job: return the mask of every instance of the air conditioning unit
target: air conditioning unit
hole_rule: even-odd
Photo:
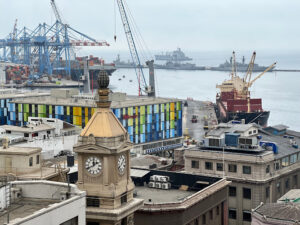
[[[158,182],[160,181],[160,177],[162,176],[156,175],[155,176],[155,181],[159,181]]]
[[[155,181],[155,176],[157,175],[152,175],[154,176],[150,176],[150,181]]]
[[[22,189],[20,187],[16,188],[18,187],[13,187],[12,189],[11,187],[12,199],[15,200],[20,199],[22,196]]]
[[[155,187],[159,189],[162,187],[161,183],[155,183]]]
[[[161,176],[160,179],[161,182],[168,182],[169,181],[169,177],[167,176]]]
[[[166,190],[171,188],[171,184],[169,183],[163,183],[162,185],[162,189],[165,189]]]
[[[149,185],[147,185],[151,188],[155,188],[155,182],[149,182]]]

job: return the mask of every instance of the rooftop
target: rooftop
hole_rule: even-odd
[[[84,98],[79,98],[75,97],[71,98],[58,98],[50,96],[43,96],[27,98],[21,98],[15,99],[11,102],[19,103],[32,104],[45,104],[58,105],[73,106],[96,107],[94,96],[90,95],[88,97]],[[180,100],[178,99],[171,98],[167,98],[140,96],[133,96],[125,95],[125,99],[124,97],[118,99],[113,97],[112,98],[111,108],[118,108],[135,106],[139,106],[153,104],[158,104],[172,102]]]
[[[48,208],[51,204],[57,203],[60,201],[56,200],[45,199],[29,198],[20,198],[19,200],[10,205],[9,209],[8,207],[9,213],[9,220],[12,221],[18,218],[23,218],[29,216],[38,211],[42,209]],[[0,224],[4,224],[7,223],[7,210],[0,212]]]
[[[177,189],[161,190],[163,189],[150,188],[146,186],[137,186],[136,185],[135,190],[137,194],[136,198],[141,198],[145,200],[145,203],[151,204],[164,203],[172,203],[176,202],[181,201],[187,197],[192,195],[193,194],[197,192],[195,191],[188,191]]]
[[[169,158],[157,157],[159,156],[151,155],[142,155],[142,156],[131,158],[131,167],[133,168],[137,168],[152,169],[149,167],[153,167],[153,169],[158,168],[160,168],[170,166],[173,160]]]
[[[52,212],[50,211],[63,206],[74,201],[81,199],[85,202],[85,192],[78,189],[75,185],[71,184],[69,189],[68,184],[64,183],[55,182],[49,181],[15,181],[10,183],[12,188],[15,190],[21,190],[20,195],[11,194],[11,204],[0,212],[0,224],[4,224],[7,223],[7,212],[9,212],[10,224],[23,224],[24,221],[29,221],[34,218],[43,213]],[[68,192],[70,189],[70,196],[67,200],[65,197],[62,201],[62,193]],[[3,191],[0,195],[0,200],[6,199],[6,195]]]
[[[22,127],[9,125],[4,125],[0,127],[6,130],[15,132],[30,133],[44,131],[50,130],[54,130],[55,128],[47,124],[39,124],[37,125],[33,124],[29,124],[27,125]]]
[[[289,202],[287,203],[272,203],[262,204],[255,209],[254,212],[257,213],[265,218],[265,220],[273,219],[281,221],[288,221],[295,222],[300,221],[300,204],[297,204]]]
[[[16,91],[11,92],[7,92],[3,93],[0,95],[0,99],[11,99],[22,98],[35,97],[48,96],[51,94],[49,93],[44,93],[31,91],[29,92],[19,92],[15,90]]]
[[[276,201],[278,202],[276,203],[282,203],[287,201],[291,202],[298,203],[300,202],[300,189],[292,189],[289,191]]]
[[[42,149],[38,147],[24,147],[8,146],[8,148],[6,148],[0,147],[0,155],[29,155],[37,153],[40,153]]]

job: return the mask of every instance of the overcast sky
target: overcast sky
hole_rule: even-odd
[[[213,51],[238,49],[243,50],[300,50],[300,0],[294,0],[147,0],[126,0],[145,41],[150,50],[170,50],[180,47],[184,49],[198,51]],[[113,0],[56,0],[57,5],[61,12],[63,19],[72,27],[99,40],[107,40],[111,45],[110,50],[127,50],[127,44],[117,7],[117,43],[113,41],[114,31],[114,7]],[[12,31],[15,19],[18,18],[18,28],[25,26],[33,29],[40,23],[45,22],[50,24],[55,22],[55,18],[49,0],[0,0],[0,39]]]

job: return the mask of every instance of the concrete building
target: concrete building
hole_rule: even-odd
[[[81,133],[76,146],[74,146],[74,150],[78,155],[78,180],[77,184],[80,189],[86,191],[87,195],[87,206],[86,211],[87,225],[134,225],[134,212],[143,205],[143,200],[134,198],[133,196],[134,184],[130,177],[130,151],[132,144],[129,139],[129,134],[112,111],[110,108],[110,102],[108,99],[109,89],[107,88],[109,84],[109,78],[107,74],[100,72],[98,83],[100,88],[98,91],[99,99],[97,102],[97,109]]]
[[[35,180],[40,179],[58,181],[66,181],[66,174],[68,170],[67,168],[61,168],[60,165],[55,165],[43,166],[41,156],[41,148],[31,148],[10,146],[6,143],[0,148],[0,178],[4,178],[8,176],[12,177],[13,180],[24,180],[33,179]],[[2,183],[0,179],[0,184]]]
[[[78,189],[75,185],[55,182],[45,181],[15,181],[0,187],[0,206],[4,207],[0,209],[0,224],[9,225],[36,225],[40,224],[47,225],[85,225],[85,211],[86,207],[85,202],[85,192]]]
[[[163,225],[167,224],[180,225],[205,225],[224,225],[228,224],[228,219],[227,215],[228,209],[227,205],[228,195],[228,186],[230,182],[224,179],[198,175],[154,170],[133,169],[134,173],[131,176],[136,185],[134,193],[135,192],[135,197],[144,199],[144,206],[135,212],[135,225]]]
[[[294,131],[292,136],[290,131],[286,130],[280,135],[274,135],[263,130],[255,124],[249,124],[245,125],[241,124],[219,124],[217,128],[208,132],[199,146],[197,147],[185,150],[185,170],[190,173],[201,174],[218,177],[225,177],[232,182],[229,188],[229,224],[244,224],[246,225],[251,223],[251,209],[257,207],[261,202],[270,203],[274,202],[292,188],[299,188],[300,182],[300,151],[295,144],[300,142],[300,134]]]
[[[128,132],[130,140],[134,145],[132,151],[138,154],[153,154],[170,150],[182,146],[182,101],[177,99],[159,98],[140,96],[128,96],[124,94],[116,93],[110,93],[112,102],[111,107],[113,112]],[[57,95],[54,90],[51,96],[34,97],[30,98],[7,100],[3,98],[3,111],[8,111],[3,118],[10,125],[16,125],[20,126],[28,124],[28,117],[36,117],[57,118],[82,128],[86,126],[89,120],[96,110],[95,97],[90,95],[71,95],[72,93],[61,95]]]

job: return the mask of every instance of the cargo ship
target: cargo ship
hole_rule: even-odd
[[[232,66],[231,79],[225,80],[222,84],[215,86],[220,89],[220,93],[217,94],[216,99],[216,112],[220,122],[227,122],[233,120],[243,121],[245,123],[256,123],[263,127],[266,127],[270,113],[270,111],[263,110],[262,103],[262,98],[251,98],[249,89],[255,81],[263,75],[268,71],[275,67],[276,63],[267,68],[260,74],[251,80],[251,75],[255,57],[255,51],[248,66],[248,70],[243,78],[239,77],[236,73],[235,66]]]

